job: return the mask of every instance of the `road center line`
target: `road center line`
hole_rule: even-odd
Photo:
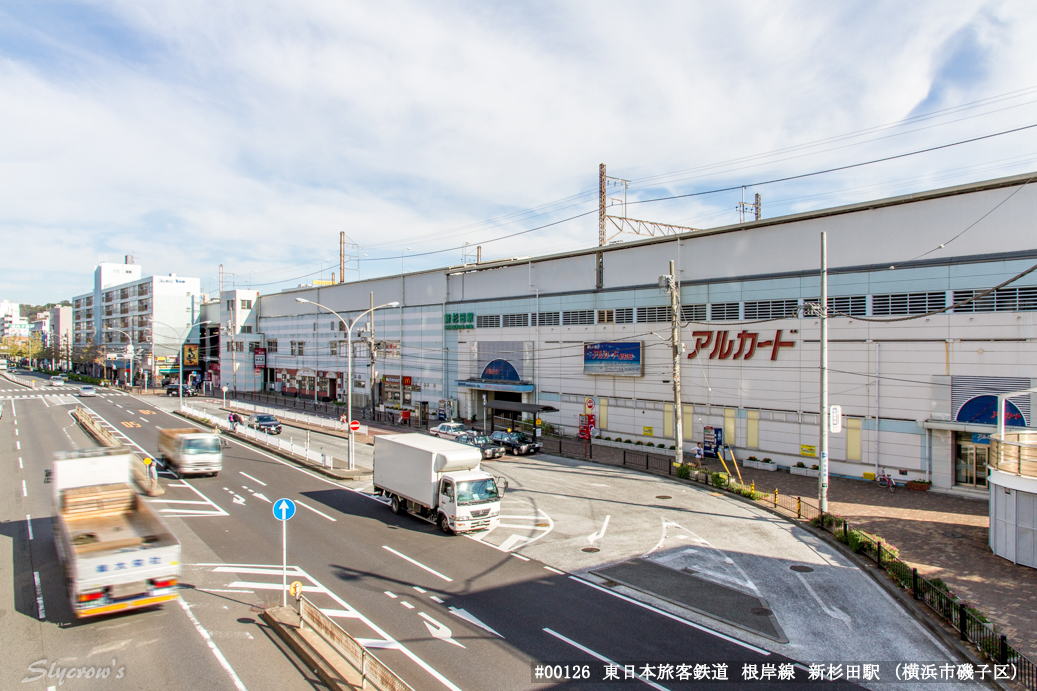
[[[260,481],[257,479],[247,474],[242,471],[239,471],[240,474],[259,484],[263,486],[267,486],[267,483]]]
[[[19,457],[19,468],[22,469],[23,469],[23,462],[22,457]]]
[[[448,582],[452,582],[453,579],[448,577],[421,563],[387,546],[383,546],[383,548],[390,552],[428,572]]]
[[[25,480],[23,479],[22,481],[23,497],[27,497],[27,488]]]
[[[38,617],[40,621],[45,620],[46,616],[42,591],[41,581],[38,571],[34,571],[34,579],[36,590],[36,597],[38,609]]]
[[[31,518],[27,513],[26,518],[29,539],[30,541],[34,539]]]
[[[337,522],[337,519],[327,515],[303,502],[297,499],[294,501],[301,506],[333,522]]]
[[[543,631],[605,663],[612,665],[620,666],[616,662],[548,628],[544,628]],[[667,688],[641,677],[637,677],[638,680],[652,687],[661,691],[669,691]]]
[[[201,625],[190,609],[190,607],[182,598],[178,598],[178,601],[196,629],[203,638],[221,666],[226,670],[238,691],[247,691],[247,689],[241,681],[223,654],[213,641],[210,635]]]

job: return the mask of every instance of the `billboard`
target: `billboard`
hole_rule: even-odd
[[[626,376],[638,377],[643,375],[643,342],[622,341],[624,342],[615,342],[584,343],[584,374],[593,375]]]
[[[199,345],[183,345],[183,363],[185,367],[196,366],[199,364],[198,353],[199,349]]]
[[[266,348],[257,347],[254,351],[254,366],[257,370],[266,367]]]

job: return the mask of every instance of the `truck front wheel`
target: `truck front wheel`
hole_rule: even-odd
[[[440,512],[439,516],[438,525],[440,529],[444,534],[449,535],[454,534],[450,527],[446,514]]]
[[[390,507],[391,511],[395,514],[399,514],[401,510],[400,499],[395,495],[391,497],[390,503]]]

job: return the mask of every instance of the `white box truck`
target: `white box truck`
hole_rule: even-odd
[[[505,478],[496,478],[480,469],[482,454],[478,448],[421,434],[399,434],[374,437],[374,486],[376,494],[386,497],[394,514],[405,511],[437,525],[446,534],[486,530],[499,524],[501,498],[507,486]]]
[[[132,487],[131,454],[125,449],[107,448],[58,453],[46,480],[53,485],[55,545],[64,571],[72,608],[77,617],[87,617],[157,605],[177,598],[177,588],[180,572],[181,546],[177,539]]]
[[[158,457],[166,467],[175,471],[178,476],[206,474],[217,476],[222,469],[222,439],[215,434],[193,428],[165,429],[159,428]]]

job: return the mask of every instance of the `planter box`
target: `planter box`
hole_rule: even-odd
[[[915,491],[920,491],[924,492],[929,490],[932,484],[912,481],[908,481],[906,484],[907,489]]]
[[[743,467],[753,468],[766,471],[777,471],[777,464],[772,462],[768,463],[757,461],[746,460],[742,462]]]
[[[799,475],[809,477],[819,477],[819,470],[816,470],[808,468],[798,467],[793,466],[789,468],[792,475]]]

